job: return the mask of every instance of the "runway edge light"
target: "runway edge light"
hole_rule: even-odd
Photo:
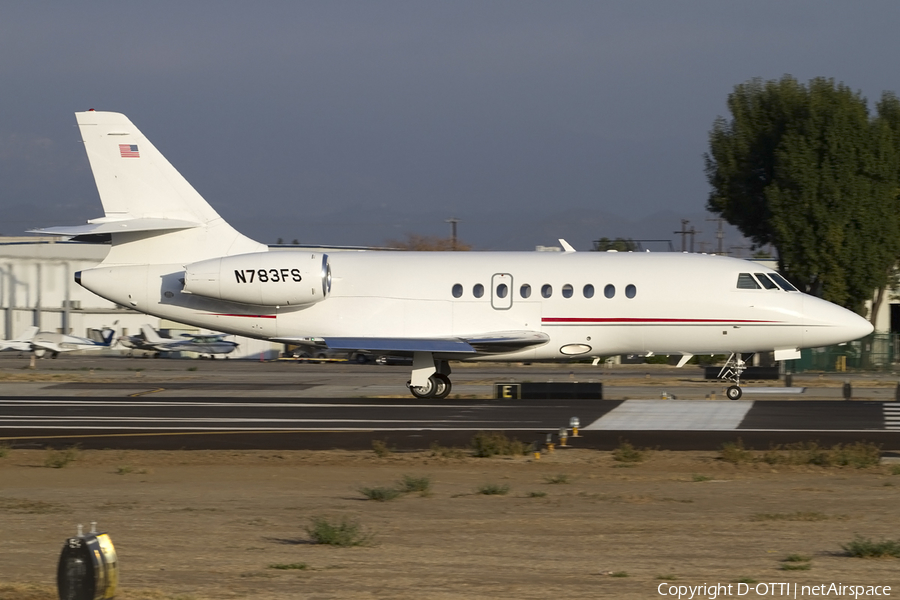
[[[84,535],[82,525],[78,525],[76,537],[66,539],[60,556],[57,574],[57,586],[60,600],[110,600],[115,597],[118,585],[118,562],[116,552],[109,535],[96,531],[96,522],[91,522],[91,531]]]

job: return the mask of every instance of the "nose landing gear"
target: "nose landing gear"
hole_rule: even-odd
[[[719,373],[718,378],[734,383],[726,389],[726,396],[733,401],[739,400],[742,396],[742,390],[740,386],[740,376],[747,367],[745,362],[741,353],[732,353]]]

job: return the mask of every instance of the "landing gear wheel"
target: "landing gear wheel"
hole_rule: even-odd
[[[452,388],[452,384],[448,376],[443,374],[437,373],[430,378],[437,380],[437,388],[433,396],[436,399],[443,399],[448,396]]]
[[[415,386],[411,385],[411,382],[407,382],[408,388],[415,398],[423,399],[430,398],[434,396],[438,384],[434,377],[430,377],[426,385],[424,386]]]
[[[726,388],[726,395],[730,400],[734,401],[739,400],[742,396],[742,390],[739,386],[733,385]]]

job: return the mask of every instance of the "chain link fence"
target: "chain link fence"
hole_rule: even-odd
[[[898,368],[897,362],[900,357],[900,334],[872,334],[859,340],[840,345],[802,350],[800,359],[786,362],[785,366],[786,372],[792,373],[815,372],[878,371],[890,371]]]

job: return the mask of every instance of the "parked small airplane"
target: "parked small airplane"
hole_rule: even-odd
[[[101,265],[75,273],[76,282],[102,297],[144,313],[218,331],[292,344],[411,356],[413,361],[409,389],[416,398],[443,398],[451,391],[449,360],[554,361],[622,354],[676,354],[682,367],[694,354],[733,353],[721,376],[732,383],[726,392],[730,399],[741,398],[740,378],[746,353],[774,351],[775,360],[799,359],[800,349],[848,342],[873,332],[867,320],[836,305],[798,291],[777,272],[754,263],[726,257],[684,253],[578,252],[562,240],[565,252],[351,252],[275,251],[240,234],[224,221],[123,114],[93,111],[75,113],[106,216],[81,226],[48,228],[38,233],[110,238],[111,249]]]
[[[101,330],[93,330],[96,334],[97,339],[90,339],[72,335],[52,332],[37,332],[30,341],[31,349],[38,358],[43,357],[47,352],[51,352],[51,358],[56,358],[59,353],[80,350],[97,350],[111,347],[115,332],[114,328],[107,327]]]
[[[18,336],[11,340],[0,340],[0,351],[12,351],[29,352],[32,350],[32,346],[31,342],[35,335],[39,332],[39,327],[28,327]]]
[[[222,339],[229,334],[214,334],[204,335],[182,334],[180,339],[167,338],[161,337],[157,331],[149,325],[142,325],[140,335],[129,336],[120,339],[126,346],[138,349],[149,350],[160,352],[178,352],[185,351],[208,355],[213,358],[218,354],[228,354],[232,352],[238,347],[238,343]]]

